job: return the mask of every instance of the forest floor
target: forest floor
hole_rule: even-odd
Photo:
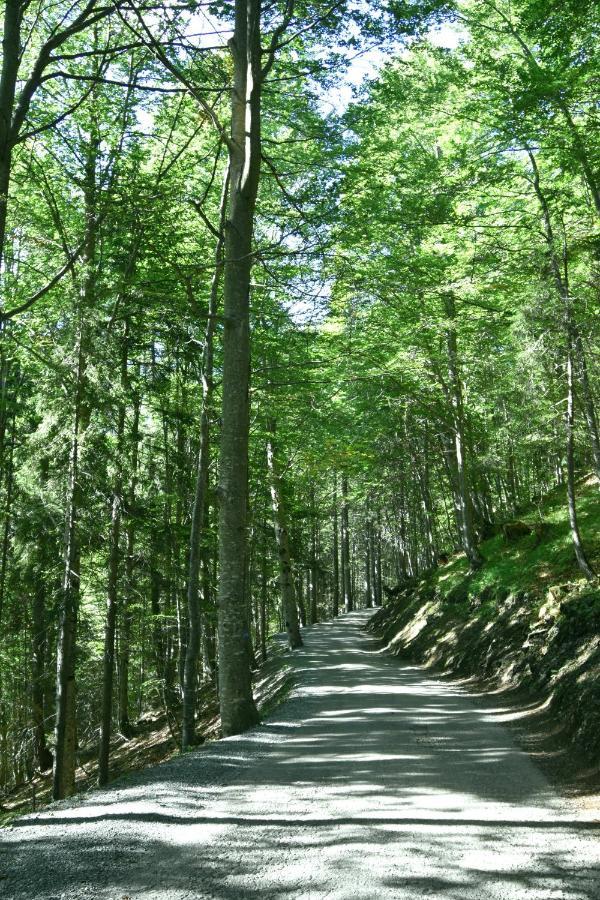
[[[451,900],[596,900],[600,893],[600,823],[592,813],[556,793],[540,769],[518,748],[504,723],[505,705],[484,703],[462,686],[387,654],[363,628],[372,612],[362,611],[304,630],[305,648],[285,658],[293,666],[294,687],[289,698],[268,715],[261,726],[241,736],[225,739],[120,780],[109,787],[17,820],[0,833],[0,883],[5,900],[126,900],[252,900],[421,899],[429,895]]]
[[[143,714],[133,725],[130,738],[116,733],[111,741],[110,768],[110,781],[121,777],[167,761],[180,753],[180,726],[173,716],[168,716],[163,708],[158,707]],[[15,817],[47,806],[52,801],[52,771],[41,773],[37,771],[31,780],[14,788],[0,799],[0,827],[8,825]],[[261,665],[256,678],[254,688],[257,705],[262,714],[267,713],[287,693],[289,669],[281,657],[281,647],[273,642],[270,660]],[[220,736],[220,724],[217,695],[213,685],[207,681],[201,686],[199,703],[202,712],[197,721],[197,732],[207,744]],[[98,776],[98,734],[92,740],[84,743],[79,753],[76,774],[77,794],[96,789]]]

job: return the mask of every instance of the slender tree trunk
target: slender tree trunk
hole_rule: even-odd
[[[93,308],[96,291],[96,243],[97,239],[96,198],[96,167],[99,142],[94,123],[91,130],[85,165],[84,198],[85,204],[85,246],[82,258],[83,282],[77,315],[79,319],[76,356],[75,392],[71,438],[64,543],[64,574],[62,588],[62,604],[59,623],[57,656],[55,750],[53,778],[53,799],[61,799],[72,795],[75,789],[75,777],[77,738],[76,697],[76,646],[80,589],[81,552],[78,517],[83,503],[83,496],[80,480],[80,442],[89,422],[90,410],[87,400],[86,379],[89,336],[88,315]]]
[[[306,608],[304,597],[304,582],[302,569],[298,574],[298,579],[297,592],[299,616],[302,627],[306,627],[307,623]]]
[[[51,770],[53,762],[53,756],[46,744],[45,712],[46,647],[46,592],[44,564],[46,560],[46,537],[43,533],[39,539],[40,561],[40,570],[38,574],[38,580],[33,595],[32,614],[32,713],[34,756],[36,766],[42,772]]]
[[[594,471],[600,485],[600,436],[592,389],[589,378],[586,355],[580,331],[574,320],[573,323],[574,355],[577,363],[578,380],[581,386],[581,399],[591,444]]]
[[[213,594],[211,582],[211,549],[206,540],[202,548],[202,595],[201,618],[201,646],[203,675],[209,678],[212,682],[216,682],[217,676],[215,626],[215,614]],[[204,536],[209,535],[210,519],[210,503],[205,503]]]
[[[383,571],[382,567],[383,563],[382,556],[382,540],[381,517],[381,513],[379,509],[377,511],[377,529],[376,552],[376,582],[375,580],[376,590],[375,600],[377,606],[381,606],[383,599]]]
[[[4,520],[2,532],[2,540],[0,554],[0,624],[2,623],[8,571],[8,564],[11,546],[11,530],[14,487],[14,454],[16,435],[16,404],[13,409],[8,447],[7,459],[3,461],[3,465],[6,482],[6,493],[4,511]]]
[[[184,749],[198,743],[195,727],[197,699],[198,666],[201,644],[200,572],[202,549],[201,545],[209,481],[210,443],[210,415],[212,406],[214,357],[213,347],[223,260],[226,215],[229,187],[229,170],[226,171],[221,198],[219,227],[215,253],[215,268],[212,279],[207,322],[204,342],[202,366],[202,402],[200,420],[200,437],[191,525],[188,564],[187,602],[188,614],[188,637],[183,680],[182,745]]]
[[[98,782],[100,786],[107,785],[109,776],[109,760],[112,719],[116,629],[118,602],[118,583],[123,492],[123,461],[126,407],[124,398],[119,402],[117,428],[117,435],[110,533],[107,590],[107,614],[105,632],[103,670],[103,689],[98,766]],[[121,389],[125,398],[128,385],[128,375],[127,371],[129,350],[128,331],[128,323],[126,323],[123,339],[121,367]]]
[[[316,511],[314,487],[311,487],[310,499],[311,507],[311,540],[310,563],[310,585],[309,608],[309,622],[312,626],[318,622],[318,552],[317,548],[318,536],[317,512]]]
[[[533,174],[532,182],[541,210],[545,236],[548,248],[550,264],[557,293],[562,305],[566,345],[566,360],[567,404],[565,416],[567,481],[567,497],[571,535],[576,558],[580,569],[589,580],[593,580],[595,576],[585,555],[580,534],[576,506],[574,451],[575,396],[574,391],[574,355],[576,348],[577,335],[569,288],[566,262],[564,272],[557,251],[550,208],[541,186],[540,176],[535,155],[528,149],[528,154]]]
[[[218,624],[219,646],[219,690],[223,735],[237,734],[257,723],[259,718],[252,694],[251,677],[250,632],[247,617],[244,578],[247,550],[247,509],[250,355],[249,322],[250,281],[255,207],[261,166],[261,130],[260,121],[262,73],[261,68],[260,3],[256,0],[236,0],[234,32],[230,45],[233,58],[234,84],[232,96],[230,156],[231,190],[230,219],[226,234],[225,258],[223,358],[222,392],[223,396],[219,488],[220,495]]]
[[[371,561],[369,537],[368,532],[365,536],[365,552],[364,556],[365,574],[365,608],[371,608],[373,604],[372,592],[371,569]]]
[[[337,483],[337,474],[334,474],[333,501],[333,520],[332,524],[333,538],[333,595],[332,614],[335,619],[339,614],[340,588],[339,555],[338,516]]]
[[[447,321],[446,335],[448,362],[449,387],[452,410],[452,417],[454,436],[454,450],[456,470],[457,496],[461,542],[472,571],[482,566],[483,560],[478,549],[473,525],[465,451],[466,446],[465,441],[463,399],[462,384],[459,371],[457,340],[455,323],[456,315],[454,296],[447,292],[444,298]]]
[[[269,419],[267,423],[267,459],[270,481],[275,533],[279,559],[279,577],[284,625],[286,630],[290,649],[296,649],[302,645],[293,577],[289,540],[289,532],[281,482],[281,476],[276,456],[275,441],[275,423],[273,419]]]
[[[83,430],[83,387],[86,365],[86,360],[80,334],[78,354],[76,398],[71,438],[65,533],[64,574],[62,589],[62,602],[59,623],[57,655],[55,753],[53,779],[53,796],[55,800],[71,796],[75,788],[75,765],[77,734],[76,707],[75,653],[80,585],[80,547],[78,530],[78,515],[82,500],[79,475],[80,437]]]
[[[578,566],[589,581],[595,580],[595,574],[591,568],[584,551],[579,528],[576,506],[574,451],[574,422],[575,418],[574,405],[573,349],[572,336],[570,334],[567,351],[567,406],[565,419],[566,433],[567,492],[569,517],[572,541]]]
[[[345,474],[342,477],[342,497],[341,520],[341,553],[342,581],[345,613],[353,610],[353,604],[351,574],[350,545],[349,520],[348,489],[348,480]]]
[[[158,542],[154,540],[151,545],[150,578],[150,607],[152,619],[152,654],[154,661],[156,676],[161,686],[161,694],[163,689],[165,673],[164,668],[165,652],[163,636],[163,630],[161,624],[161,604],[160,604],[162,580],[159,564]]]
[[[267,648],[267,624],[268,594],[268,582],[267,559],[266,548],[263,548],[261,563],[261,585],[259,614],[260,630],[260,639],[261,659],[263,663],[267,660],[268,653]]]
[[[375,538],[373,521],[370,517],[368,520],[368,542],[369,564],[369,606],[377,606],[376,599],[376,559]]]
[[[129,671],[132,618],[132,604],[135,587],[135,561],[136,519],[135,510],[139,463],[140,431],[139,427],[141,399],[138,393],[134,390],[132,420],[130,436],[131,444],[130,471],[130,481],[127,493],[127,510],[125,534],[125,561],[124,584],[120,607],[121,619],[121,636],[119,668],[118,712],[119,728],[124,736],[129,737],[133,734],[129,716]],[[155,589],[152,569],[151,578],[151,595]],[[160,597],[160,579],[158,580],[158,589]]]

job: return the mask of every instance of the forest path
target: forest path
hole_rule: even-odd
[[[261,727],[148,770],[74,804],[63,804],[20,820],[0,837],[0,895],[7,900],[92,900],[147,900],[328,898],[419,900],[432,896],[448,900],[581,900],[600,897],[600,830],[557,797],[526,755],[517,749],[495,713],[477,707],[462,690],[377,650],[375,642],[361,630],[369,614],[361,611],[304,631],[305,648],[294,656],[299,688]]]

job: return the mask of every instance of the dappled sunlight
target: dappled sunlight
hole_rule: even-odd
[[[162,897],[261,898],[401,898],[409,900],[435,895],[448,900],[502,900],[527,896],[528,900],[582,900],[596,885],[597,827],[575,817],[497,723],[511,716],[500,701],[493,709],[480,710],[469,701],[466,689],[424,675],[422,670],[375,652],[372,640],[359,630],[366,614],[356,614],[328,626],[305,630],[305,649],[290,660],[299,681],[289,700],[258,729],[185,755],[156,769],[150,791],[147,779],[90,795],[74,807],[57,807],[15,823],[6,840],[10,853],[36,853],[52,870],[58,895],[108,899],[116,895],[157,900]],[[114,890],[93,891],[93,874],[97,866],[115,865]],[[52,851],[55,840],[69,844],[73,863],[58,868]],[[35,891],[25,882],[8,900],[37,900]]]

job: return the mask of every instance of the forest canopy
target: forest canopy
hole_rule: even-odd
[[[196,745],[204,685],[218,686],[222,734],[236,734],[258,721],[251,675],[273,632],[285,631],[291,649],[301,646],[303,626],[360,606],[378,605],[401,586],[461,552],[474,572],[486,564],[479,545],[499,526],[519,528],[519,511],[560,487],[569,523],[570,551],[580,578],[593,582],[600,559],[597,532],[583,532],[578,517],[578,487],[582,477],[600,478],[598,343],[600,324],[600,136],[598,110],[600,17],[595,3],[578,0],[397,0],[174,2],[4,0],[0,86],[0,791],[52,769],[55,799],[74,793],[82,747],[97,745],[98,780],[108,782],[113,735],[131,736],[145,710],[162,709],[182,749]]]

